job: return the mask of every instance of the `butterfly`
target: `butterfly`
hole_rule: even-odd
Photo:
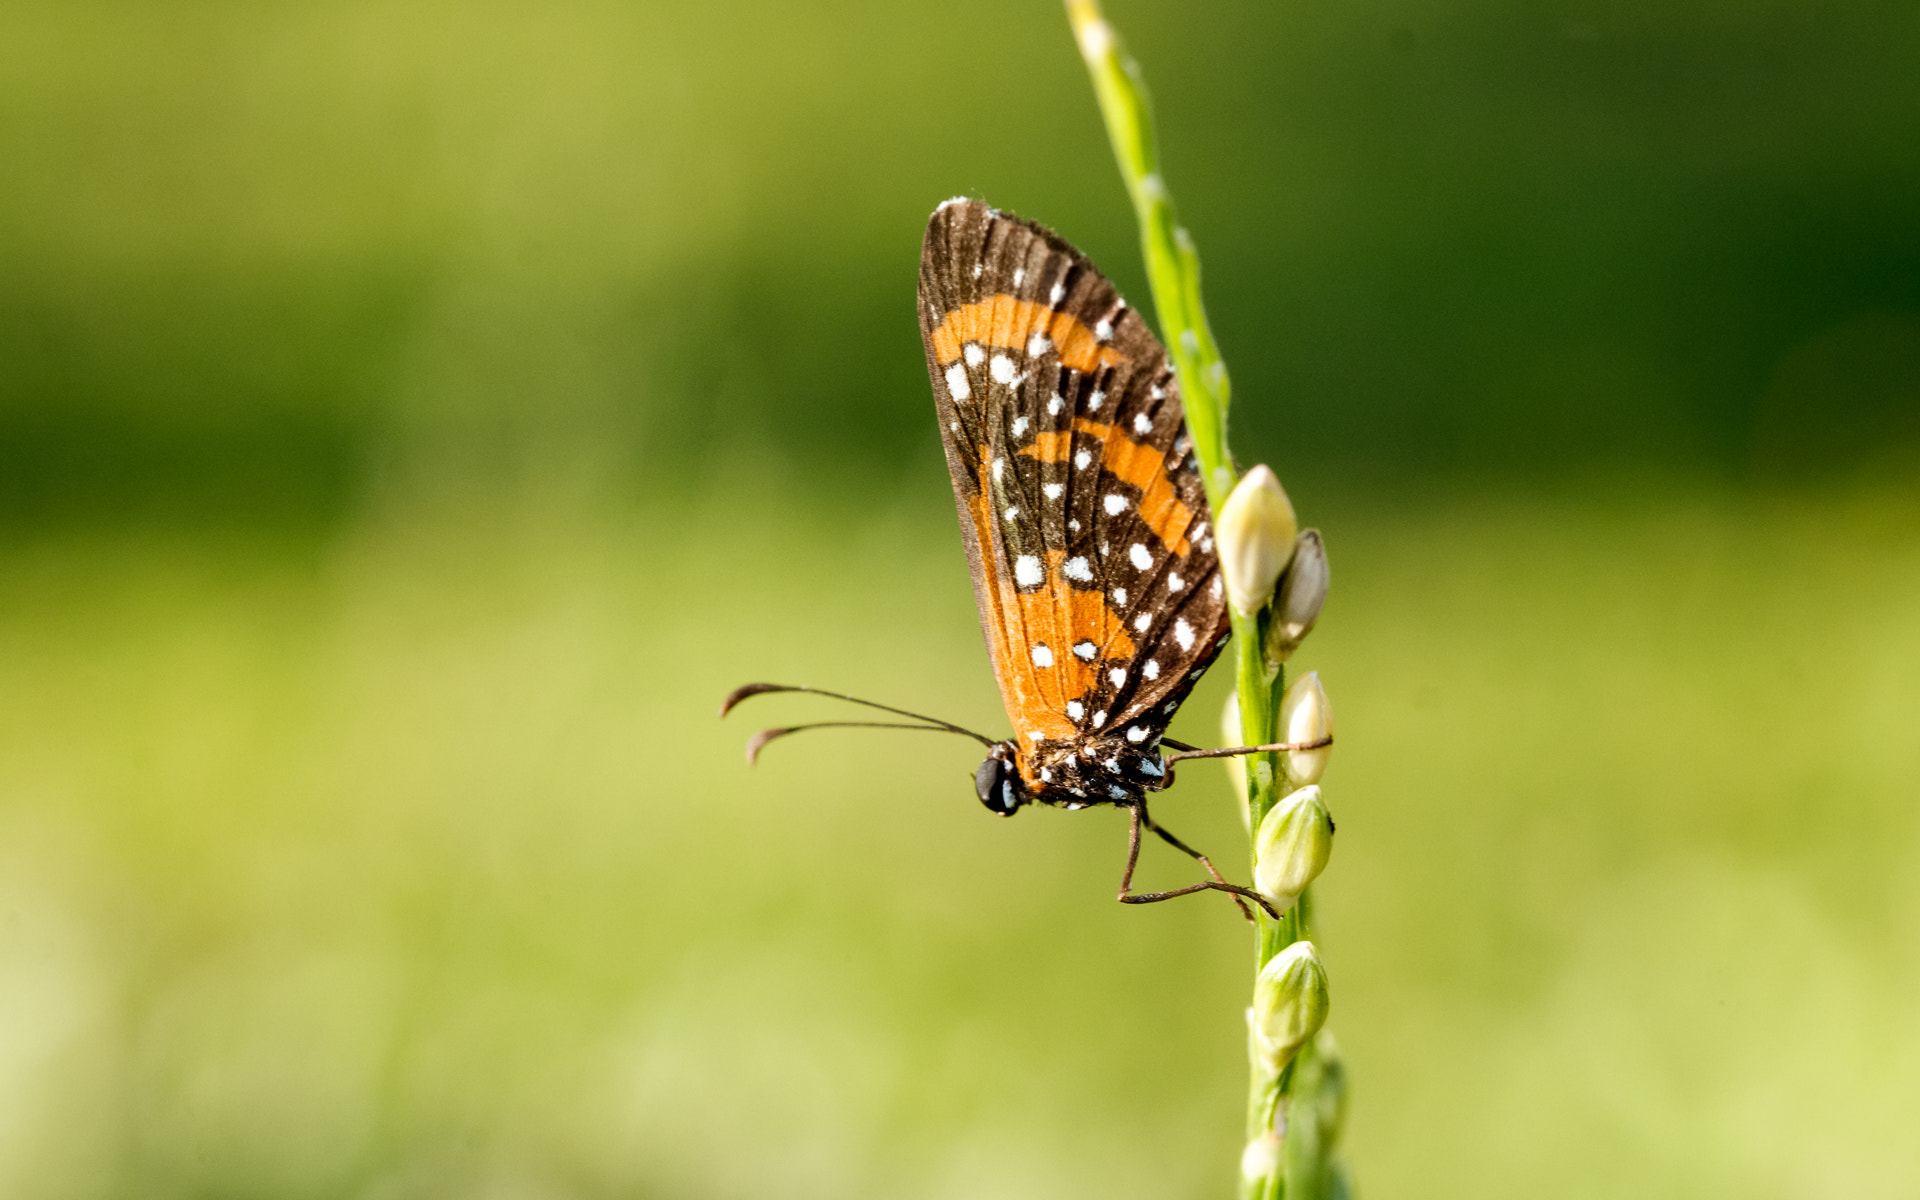
[[[939,719],[817,688],[751,683],[727,697],[720,715],[751,695],[803,691],[887,711],[916,723],[826,721],[762,731],[748,745],[750,762],[767,742],[802,729],[857,726],[939,730],[973,737],[989,749],[975,776],[975,793],[988,810],[1007,817],[1028,804],[1123,807],[1131,813],[1128,857],[1118,898],[1125,903],[1151,902],[1211,889],[1273,909],[1255,891],[1226,882],[1208,860],[1151,818],[1147,796],[1171,785],[1175,761],[1295,747],[1244,747],[1204,751],[1166,737],[1166,727],[1232,631],[1211,519],[1173,368],[1161,343],[1108,279],[1068,242],[1041,225],[961,197],[941,205],[929,218],[920,261],[918,307],[931,384],[985,641],[1014,736],[1000,741]],[[1186,887],[1144,894],[1131,891],[1143,827],[1201,863],[1210,878]]]

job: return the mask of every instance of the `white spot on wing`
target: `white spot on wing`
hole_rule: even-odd
[[[1217,599],[1223,591],[1222,579],[1217,574],[1214,578],[1210,588],[1210,594]]]
[[[1081,449],[1075,454],[1074,461],[1076,469],[1086,469],[1090,464],[1092,460],[1091,453],[1085,449]]]
[[[1078,657],[1087,661],[1093,660],[1098,652],[1098,648],[1092,641],[1083,641],[1075,644],[1072,648],[1073,653]]]
[[[1043,485],[1043,493],[1048,500],[1057,500],[1063,493],[1063,485],[1056,483],[1048,483]]]
[[[1091,582],[1093,577],[1088,560],[1083,556],[1077,556],[1065,561],[1062,567],[1062,573],[1066,578],[1082,582]]]
[[[1059,281],[1054,284],[1049,294],[1049,306],[1057,306],[1064,297],[1066,290],[1064,281]]]
[[[1157,384],[1150,387],[1150,394],[1152,399],[1157,400],[1165,399],[1166,392],[1163,386]]]
[[[1112,684],[1116,689],[1124,685],[1126,677],[1125,669],[1115,668],[1109,672],[1109,677]]]
[[[1016,374],[1016,369],[1010,358],[1001,354],[995,354],[991,360],[989,366],[989,372],[993,379],[1004,385],[1011,385],[1014,381]]]
[[[1043,643],[1037,643],[1032,646],[1031,655],[1034,665],[1041,668],[1050,668],[1054,661],[1050,647]]]
[[[1125,588],[1114,588],[1112,594],[1117,604],[1124,606],[1128,603],[1128,594]]]
[[[1004,518],[1010,522],[1017,520],[1020,510],[1016,507],[1009,507],[1004,512]]]
[[[1016,418],[1011,426],[1011,432],[1016,437],[1023,436],[1029,425],[1029,418],[1023,415]]]
[[[991,463],[990,468],[993,479],[996,483],[1001,481],[1003,477],[1005,469],[1005,460],[1002,458],[994,458]]]
[[[1127,498],[1118,494],[1108,494],[1104,499],[1104,506],[1108,514],[1117,515],[1125,511],[1129,505]]]
[[[1013,287],[1018,288],[1024,280],[1025,272],[1024,268],[1016,269],[1012,277],[1012,283]]]
[[[1047,408],[1048,415],[1057,415],[1064,407],[1064,401],[1062,397],[1057,394],[1050,398]]]
[[[1078,700],[1068,701],[1066,708],[1066,712],[1070,719],[1077,722],[1085,715],[1084,705]]]
[[[1036,333],[1029,341],[1026,348],[1029,357],[1039,357],[1045,354],[1053,348],[1052,342],[1043,334]]]
[[[1105,398],[1105,392],[1097,390],[1090,394],[1088,405],[1089,411],[1098,411],[1104,402]]]
[[[1158,678],[1160,674],[1160,668],[1157,660],[1149,659],[1143,666],[1142,670],[1147,679],[1154,680]]]
[[[1172,629],[1175,639],[1183,650],[1191,650],[1195,640],[1195,634],[1189,622],[1184,618],[1179,618]]]
[[[985,360],[985,351],[977,344],[968,342],[963,351],[967,365],[977,367]]]
[[[1104,725],[1108,715],[1105,710],[1100,710],[1095,713],[1093,717],[1093,723],[1097,726]]]
[[[1135,431],[1143,435],[1149,433],[1152,428],[1151,418],[1144,412],[1136,415],[1133,423]]]
[[[1110,340],[1113,334],[1113,326],[1110,320],[1104,318],[1095,325],[1094,332],[1097,340],[1102,341]]]
[[[970,398],[971,394],[970,386],[965,369],[961,364],[955,363],[949,367],[945,373],[946,382],[951,396],[955,401],[964,401]]]
[[[1044,572],[1039,557],[1032,555],[1022,555],[1017,558],[1015,564],[1015,574],[1017,583],[1022,586],[1033,586],[1041,583],[1044,578]]]
[[[1185,582],[1183,578],[1176,573],[1170,573],[1167,577],[1167,587],[1170,592],[1176,592],[1183,589]]]
[[[1144,741],[1149,735],[1150,731],[1146,727],[1136,726],[1128,729],[1126,735],[1128,742],[1137,744]]]
[[[1072,519],[1068,521],[1067,527],[1070,532],[1076,533],[1080,531],[1081,525],[1077,519]]]
[[[1150,626],[1152,621],[1152,617],[1151,613],[1143,612],[1135,617],[1134,626],[1136,631],[1145,632]]]
[[[1137,569],[1143,571],[1149,569],[1153,564],[1152,556],[1143,543],[1136,542],[1129,548],[1129,559]]]

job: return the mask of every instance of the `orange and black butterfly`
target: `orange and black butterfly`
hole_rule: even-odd
[[[1014,736],[998,742],[948,722],[812,688],[752,683],[727,698],[722,715],[742,699],[767,692],[806,691],[878,708],[919,723],[892,727],[944,730],[976,738],[990,750],[975,776],[976,795],[993,812],[1009,816],[1028,802],[1076,808],[1105,803],[1131,810],[1130,850],[1119,899],[1141,903],[1212,888],[1265,903],[1256,893],[1224,882],[1206,859],[1151,820],[1146,797],[1169,786],[1177,758],[1242,753],[1266,747],[1203,752],[1165,738],[1167,724],[1231,632],[1207,504],[1172,367],[1161,344],[1109,281],[1071,245],[1044,227],[963,198],[942,204],[930,218],[920,259],[919,315],[939,421],[985,639]],[[1170,891],[1137,895],[1129,890],[1143,825],[1205,866],[1210,880]],[[768,741],[800,729],[877,723],[826,722],[762,731],[749,745],[750,761]]]

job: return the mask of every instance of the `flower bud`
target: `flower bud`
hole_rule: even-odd
[[[1298,524],[1290,501],[1271,469],[1262,464],[1245,473],[1220,509],[1216,521],[1218,554],[1229,602],[1243,616],[1254,614],[1271,602],[1276,584],[1294,552]]]
[[[1325,867],[1332,849],[1334,827],[1317,785],[1309,785],[1289,793],[1273,805],[1262,820],[1255,843],[1254,886],[1284,913]]]
[[[1290,564],[1278,585],[1265,646],[1265,656],[1270,663],[1284,663],[1312,629],[1323,605],[1329,585],[1329,570],[1323,542],[1317,530],[1309,529],[1301,532],[1296,540]]]
[[[1255,1137],[1244,1146],[1241,1162],[1242,1178],[1249,1182],[1256,1182],[1272,1176],[1280,1167],[1281,1139],[1269,1131]]]
[[[1248,781],[1245,758],[1238,756],[1229,756],[1220,759],[1228,772],[1244,825],[1251,829],[1251,817],[1248,799]],[[1245,744],[1242,735],[1242,723],[1237,689],[1228,693],[1221,717],[1222,746],[1237,746]]]
[[[1306,672],[1289,686],[1282,700],[1279,723],[1282,740],[1291,743],[1309,743],[1331,738],[1333,727],[1329,702],[1316,672]],[[1322,777],[1330,759],[1332,749],[1331,744],[1314,749],[1286,752],[1285,772],[1289,781],[1298,787],[1315,783]]]
[[[1320,1141],[1323,1146],[1332,1147],[1339,1141],[1346,1115],[1348,1095],[1346,1070],[1331,1032],[1323,1028],[1313,1042],[1318,1077],[1310,1091],[1314,1098],[1315,1117],[1320,1129]]]
[[[1330,1009],[1326,974],[1311,941],[1297,941],[1273,957],[1258,973],[1251,1019],[1254,1040],[1270,1070],[1278,1073],[1322,1026]]]

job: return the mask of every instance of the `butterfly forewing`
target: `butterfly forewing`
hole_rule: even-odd
[[[1103,276],[1069,244],[1044,228],[966,199],[943,204],[929,222],[921,260],[919,308],[933,388],[983,628],[1009,718],[1023,743],[1075,743],[1121,726],[1149,732],[1153,742],[1229,632],[1209,517],[1173,374],[1161,344]]]

